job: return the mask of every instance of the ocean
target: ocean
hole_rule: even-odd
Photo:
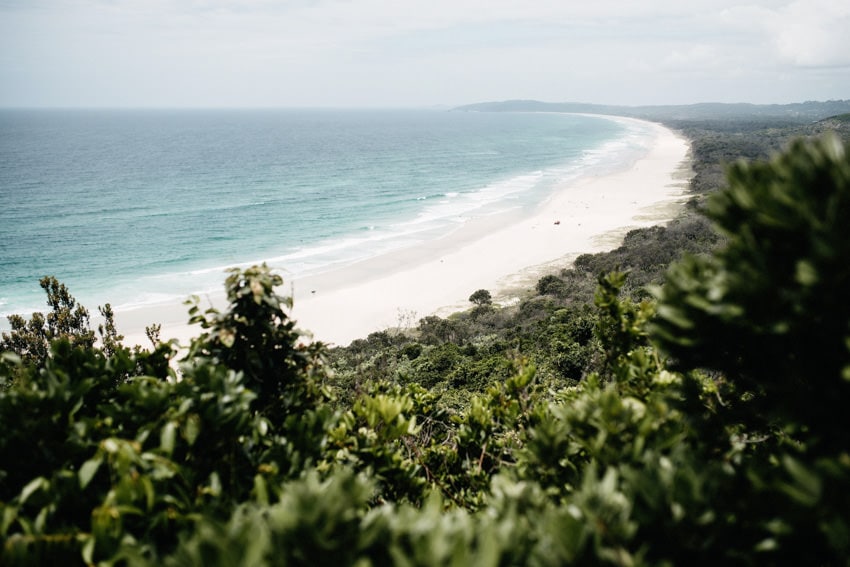
[[[45,296],[38,283],[42,276],[55,275],[90,312],[109,301],[115,309],[128,309],[222,289],[225,268],[267,262],[289,280],[444,236],[471,219],[485,215],[528,215],[560,184],[585,175],[602,174],[640,156],[647,133],[645,125],[589,116],[541,113],[479,113],[433,110],[297,110],[0,110],[0,315],[46,310]],[[8,329],[4,316],[0,328]]]

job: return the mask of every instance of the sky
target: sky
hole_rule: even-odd
[[[810,100],[850,99],[850,2],[843,0],[754,0],[747,2],[716,0],[21,0],[0,0],[0,107],[426,107],[514,99],[632,105],[715,102],[786,103]]]

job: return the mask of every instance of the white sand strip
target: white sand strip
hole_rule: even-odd
[[[432,314],[445,315],[471,306],[467,299],[476,289],[489,289],[498,302],[508,300],[518,289],[531,289],[544,272],[565,267],[581,253],[604,251],[616,247],[629,229],[657,224],[672,219],[687,199],[685,192],[690,173],[687,141],[661,125],[652,124],[652,140],[645,155],[632,164],[623,164],[623,169],[603,176],[583,178],[563,185],[530,217],[511,221],[499,216],[471,220],[450,236],[290,283],[280,293],[294,293],[295,304],[292,314],[301,329],[311,331],[315,339],[341,346],[376,331],[415,324],[420,318]],[[148,344],[143,328],[152,322],[162,323],[162,339],[177,338],[183,343],[201,331],[185,324],[188,318],[186,306],[170,304],[116,314],[117,326],[126,336],[125,344]],[[203,299],[202,304],[225,308],[224,295]],[[625,121],[633,119],[605,117]]]

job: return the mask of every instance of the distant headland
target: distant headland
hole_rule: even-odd
[[[500,112],[563,112],[614,115],[653,120],[687,120],[761,118],[772,118],[803,122],[811,122],[838,115],[850,113],[850,100],[810,101],[786,104],[714,103],[709,102],[686,105],[667,105],[625,106],[572,102],[547,102],[532,100],[508,100],[506,101],[484,102],[460,106],[452,109],[456,111]]]

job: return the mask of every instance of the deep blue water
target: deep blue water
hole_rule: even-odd
[[[627,159],[638,151],[644,132],[606,119],[562,114],[472,113],[417,110],[354,111],[348,110],[0,110],[0,314],[44,309],[44,296],[37,283],[43,275],[56,275],[90,310],[108,301],[118,308],[221,289],[224,267],[267,260],[288,278],[395,249],[444,234],[471,218],[511,210],[521,215],[545,199],[554,184]]]

